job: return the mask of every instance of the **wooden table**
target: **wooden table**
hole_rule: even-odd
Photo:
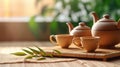
[[[21,63],[7,64],[0,64],[0,67],[120,67],[120,58],[114,58],[114,59],[107,61],[96,60],[86,59],[78,59],[74,61],[67,62],[63,62],[49,63]],[[56,46],[54,45],[49,42],[0,42],[0,52],[1,56],[3,54],[9,54],[11,52],[19,51],[21,48],[30,47],[34,45],[36,45],[42,47],[49,47]],[[3,61],[4,56],[2,59]],[[67,58],[66,59],[67,61]]]

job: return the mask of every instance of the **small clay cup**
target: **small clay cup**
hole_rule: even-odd
[[[84,37],[80,37],[81,42],[83,49],[87,52],[94,52],[98,47],[100,37],[96,36],[94,37],[90,36],[86,36]]]
[[[50,40],[53,44],[57,44],[58,45],[62,47],[60,48],[68,48],[72,42],[73,36],[68,34],[60,34],[56,35],[50,35]]]

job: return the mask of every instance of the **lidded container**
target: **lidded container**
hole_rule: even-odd
[[[84,22],[80,22],[79,25],[73,28],[73,25],[71,23],[67,23],[69,30],[69,34],[75,36],[75,37],[86,36],[90,36],[91,34],[90,26],[89,28]]]
[[[94,23],[91,30],[92,34],[92,36],[100,36],[100,40],[99,47],[104,48],[110,48],[118,44],[120,41],[119,42],[120,36],[120,29],[119,28],[120,24],[118,21],[118,23],[112,19],[111,20],[108,14],[103,15],[103,18],[101,19],[100,20],[95,12],[92,13]]]
[[[81,47],[80,38],[82,36],[91,36],[91,31],[90,27],[87,26],[84,22],[80,22],[79,25],[73,28],[73,27],[72,23],[68,22],[69,23],[66,23],[69,29],[69,34],[74,36],[73,40],[75,41],[73,41],[76,46]]]

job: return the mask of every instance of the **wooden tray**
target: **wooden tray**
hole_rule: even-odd
[[[110,58],[116,57],[120,56],[120,48],[118,47],[110,49],[98,49],[94,52],[90,53],[86,52],[82,49],[74,47],[71,47],[67,49],[60,48],[59,46],[54,46],[56,47],[50,47],[44,48],[48,54],[49,53],[53,55],[53,56],[62,57],[70,57],[83,58],[90,58],[97,59],[101,59],[105,61]],[[53,53],[53,49],[54,49],[58,50],[62,53],[60,54]]]

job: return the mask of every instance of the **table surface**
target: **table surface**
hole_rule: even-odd
[[[78,59],[74,61],[67,62],[63,62],[51,63],[21,63],[7,64],[0,64],[0,67],[120,67],[120,58],[114,58],[114,59],[107,61],[96,60],[90,59]],[[21,50],[23,48],[28,47],[32,47],[34,45],[41,47],[52,47],[56,45],[54,45],[49,42],[0,42],[0,52],[1,56],[3,54],[10,54],[8,53],[13,52]]]

